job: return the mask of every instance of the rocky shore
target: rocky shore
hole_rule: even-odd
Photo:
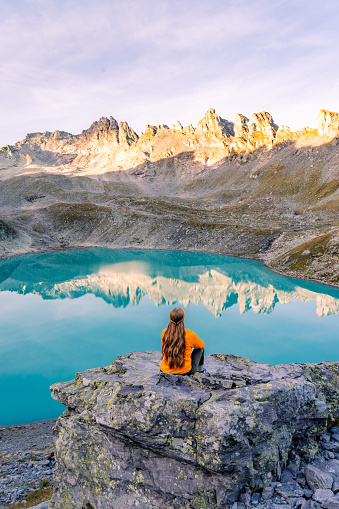
[[[0,509],[11,506],[16,503],[25,501],[28,495],[40,489],[48,488],[52,486],[55,469],[54,448],[52,429],[55,423],[55,419],[27,424],[6,426],[0,427]]]
[[[78,373],[74,381],[52,385],[52,396],[68,407],[56,423],[56,460],[57,464],[51,509],[85,508],[90,509],[125,509],[137,507],[141,509],[204,509],[259,507],[263,509],[286,509],[290,507],[336,509],[339,505],[339,411],[339,363],[265,365],[231,355],[211,355],[206,358],[207,373],[186,377],[159,373],[160,352],[141,352],[120,356],[109,366]]]

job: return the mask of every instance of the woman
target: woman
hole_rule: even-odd
[[[184,328],[184,322],[185,314],[182,308],[176,307],[170,313],[170,321],[166,329],[162,330],[162,353],[163,359],[160,368],[162,372],[185,375],[192,375],[196,372],[204,372],[204,342],[193,332]]]

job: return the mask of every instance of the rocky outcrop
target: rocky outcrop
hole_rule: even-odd
[[[120,356],[109,366],[79,373],[73,381],[51,386],[52,396],[68,407],[56,425],[56,452],[57,468],[51,505],[53,509],[86,508],[109,508],[172,509],[225,508],[237,500],[248,505],[251,500],[250,491],[263,491],[261,496],[270,498],[270,486],[274,486],[277,494],[284,499],[303,496],[305,492],[295,480],[302,458],[314,458],[319,450],[319,440],[328,426],[339,418],[339,363],[289,364],[271,367],[231,355],[207,356],[205,373],[187,377],[159,373],[160,352],[142,352]],[[329,489],[330,480],[310,468],[305,474],[315,489]],[[280,473],[289,460],[298,464],[288,479]],[[321,499],[335,494],[318,492],[315,496]]]
[[[207,142],[209,136],[213,135],[220,138],[232,136],[234,133],[233,127],[233,123],[221,118],[220,116],[216,114],[215,109],[209,109],[206,113],[204,117],[199,121],[195,130],[195,133],[198,137],[202,135]]]
[[[179,121],[170,129],[167,125],[152,126],[147,124],[141,137],[125,122],[118,123],[113,117],[102,117],[79,135],[75,135],[62,131],[28,134],[25,139],[10,147],[8,146],[0,150],[0,160],[2,165],[29,167],[35,164],[49,166],[57,166],[63,164],[84,167],[92,166],[93,161],[89,156],[95,155],[95,165],[105,165],[111,170],[113,163],[120,169],[130,168],[145,160],[144,153],[154,154],[150,159],[155,160],[166,151],[170,151],[171,155],[176,155],[189,147],[194,149],[197,159],[209,159],[211,165],[232,153],[252,152],[262,147],[269,149],[279,143],[296,141],[309,132],[318,135],[328,141],[339,135],[339,114],[322,109],[319,115],[319,131],[307,129],[293,133],[288,127],[276,125],[270,113],[264,111],[255,113],[248,118],[241,114],[236,114],[234,123],[220,117],[213,109],[209,109],[196,126],[183,127]],[[161,150],[157,150],[156,144],[161,145]],[[204,147],[203,155],[199,152]],[[102,154],[99,160],[97,154]]]
[[[324,137],[329,140],[339,136],[339,113],[327,111],[328,110],[321,110],[318,116],[319,125],[318,129],[319,135]]]
[[[247,150],[252,151],[263,146],[270,148],[272,148],[274,142],[280,142],[281,136],[281,132],[278,140],[275,138],[278,131],[278,127],[274,122],[272,116],[267,112],[260,112],[258,113],[254,113],[249,119],[243,115],[239,114],[236,115],[234,127],[234,135],[235,137],[231,145],[232,151],[236,152],[240,150]]]

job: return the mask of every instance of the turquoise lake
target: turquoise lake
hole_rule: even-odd
[[[186,327],[192,329],[206,342],[206,353],[232,353],[265,363],[338,361],[339,357],[339,290],[318,284],[288,278],[272,273],[260,263],[226,256],[181,252],[130,250],[89,249],[21,256],[0,262],[0,425],[29,422],[58,416],[65,408],[50,398],[49,385],[55,382],[73,379],[76,372],[111,363],[117,355],[136,350],[161,350],[160,331],[167,326],[169,310],[178,303],[186,312]]]

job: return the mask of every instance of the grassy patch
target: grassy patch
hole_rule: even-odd
[[[53,492],[53,488],[51,487],[47,489],[43,489],[39,488],[39,489],[29,493],[25,499],[27,503],[26,504],[22,502],[22,501],[12,505],[8,506],[5,505],[6,508],[15,509],[20,509],[32,507],[36,505],[49,500],[52,496]]]
[[[0,220],[0,241],[2,240],[11,239],[15,238],[17,235],[17,231],[13,228],[5,223],[4,221]]]

